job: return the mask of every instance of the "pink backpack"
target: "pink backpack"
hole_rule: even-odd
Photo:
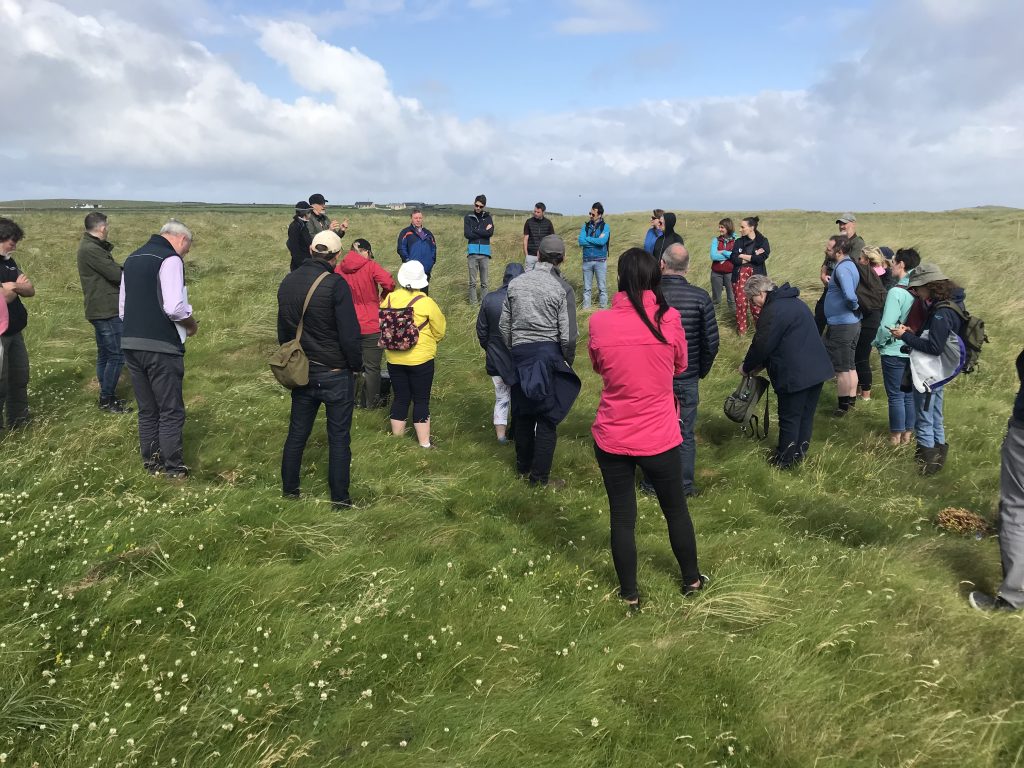
[[[406,307],[396,308],[391,307],[391,296],[388,297],[387,306],[379,308],[379,317],[381,334],[378,346],[384,349],[394,351],[407,351],[418,343],[420,331],[428,324],[429,318],[418,326],[415,322],[412,306],[424,296],[422,294],[412,299]]]

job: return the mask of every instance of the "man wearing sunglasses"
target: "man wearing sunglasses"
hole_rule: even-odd
[[[488,291],[488,274],[491,251],[490,241],[494,231],[491,214],[485,210],[487,196],[480,194],[475,197],[473,210],[464,217],[464,235],[468,242],[467,254],[469,282],[469,303],[476,305]],[[479,277],[480,291],[478,300],[477,287],[477,277]]]

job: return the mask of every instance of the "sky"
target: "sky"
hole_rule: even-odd
[[[469,202],[481,192],[495,208],[528,208],[541,199],[554,211],[580,215],[599,199],[610,213],[662,208],[748,213],[783,208],[844,211],[935,210],[991,204],[1024,207],[1024,3],[1020,0],[840,0],[710,3],[699,0],[360,0],[268,2],[264,0],[0,0],[0,70],[4,95],[0,103],[0,199],[74,198],[291,204],[318,191],[337,205],[361,201]]]

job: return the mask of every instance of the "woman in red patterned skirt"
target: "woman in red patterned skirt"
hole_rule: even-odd
[[[770,254],[770,245],[766,237],[758,231],[759,217],[755,216],[742,219],[739,229],[740,237],[736,239],[730,258],[733,265],[732,279],[736,304],[737,329],[740,336],[745,335],[747,328],[747,313],[748,305],[755,324],[760,314],[760,307],[749,301],[743,291],[747,279],[754,274],[767,275],[765,263]]]

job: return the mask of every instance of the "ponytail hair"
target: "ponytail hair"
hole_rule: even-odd
[[[670,307],[661,290],[661,273],[657,260],[649,253],[641,248],[631,248],[620,255],[618,262],[618,290],[626,293],[628,299],[638,315],[659,342],[668,343],[660,328],[661,320]],[[643,304],[643,293],[648,290],[653,292],[658,306],[653,323],[646,311]]]
[[[742,220],[745,222],[756,231],[758,230],[759,218],[758,216],[752,216],[750,217],[746,217]]]

